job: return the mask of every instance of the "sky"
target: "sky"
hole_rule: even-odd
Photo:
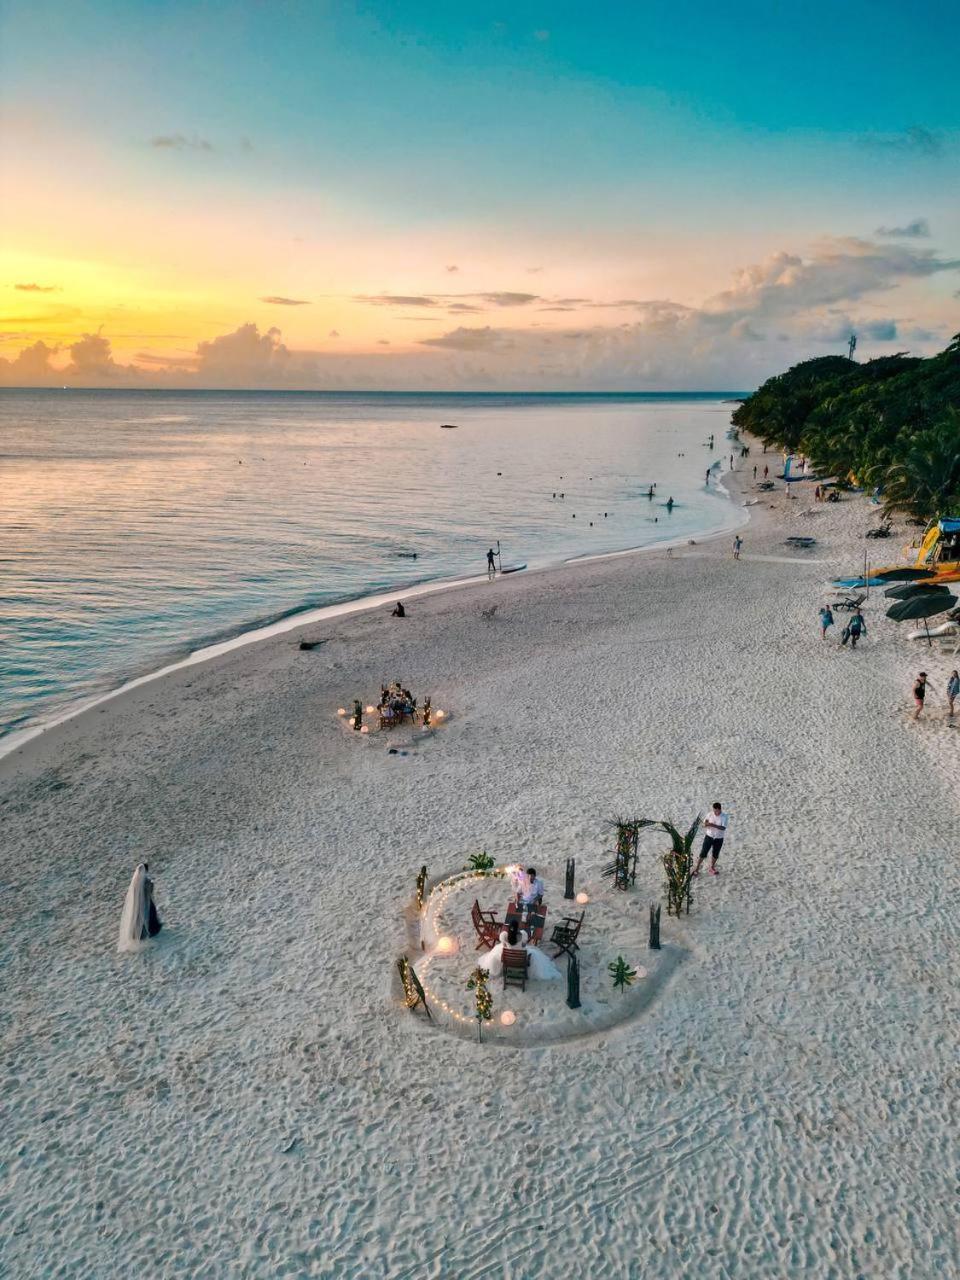
[[[844,351],[854,331],[860,356],[939,350],[960,328],[960,105],[956,72],[960,9],[955,3],[701,3],[569,4],[331,3],[284,0],[0,0],[0,385],[442,390],[745,390],[802,358]]]

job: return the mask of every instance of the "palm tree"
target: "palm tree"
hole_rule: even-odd
[[[887,513],[900,511],[924,520],[948,514],[960,504],[960,410],[950,407],[933,426],[913,436],[899,462],[888,467],[879,479],[883,486],[884,507]]]

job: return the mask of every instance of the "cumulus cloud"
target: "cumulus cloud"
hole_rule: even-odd
[[[233,332],[198,344],[195,363],[197,385],[250,387],[283,384],[286,380],[291,361],[288,349],[281,341],[280,330],[271,328],[261,335],[256,324],[248,323],[241,326]]]
[[[308,300],[295,299],[277,295],[269,295],[258,298],[260,302],[271,305],[290,306],[296,307],[310,304]]]
[[[189,136],[179,133],[156,135],[149,139],[149,144],[152,148],[162,150],[194,150],[206,152],[212,152],[215,148],[210,141],[195,134]]]
[[[879,246],[869,241],[849,238],[823,242],[809,258],[785,252],[774,254],[762,263],[743,268],[736,274],[733,287],[707,299],[703,309],[709,313],[735,313],[774,316],[857,299],[868,293],[890,289],[906,279],[923,277],[960,268],[960,259],[939,259],[933,250],[909,248],[905,246]]]
[[[877,228],[874,234],[881,237],[898,238],[928,238],[931,234],[928,221],[924,218],[918,218],[902,226],[887,227],[883,226]]]
[[[51,293],[59,290],[59,286],[46,286],[35,283],[16,283],[13,288],[18,291],[32,293]]]
[[[928,157],[940,157],[944,151],[944,143],[941,135],[922,126],[915,125],[893,134],[866,134],[861,139],[861,144],[871,149],[896,155]]]
[[[12,361],[0,360],[0,381],[9,386],[39,386],[48,385],[57,374],[50,363],[60,348],[48,346],[43,340],[39,340],[26,347]]]

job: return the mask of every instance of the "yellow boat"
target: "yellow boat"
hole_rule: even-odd
[[[928,584],[959,582],[960,578],[960,518],[941,518],[932,523],[924,533],[916,558],[914,567],[928,571],[935,576],[925,580]],[[871,576],[881,576],[885,572],[891,572],[904,566],[897,565],[871,571]]]

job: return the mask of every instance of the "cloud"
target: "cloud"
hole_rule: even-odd
[[[254,146],[251,140],[246,136],[241,136],[240,141],[240,150],[245,153],[250,153],[254,151]]]
[[[944,152],[944,143],[941,135],[922,126],[914,125],[896,134],[868,134],[861,137],[861,145],[877,151],[907,156],[940,157]]]
[[[450,274],[457,273],[459,269],[458,265],[454,264],[450,264],[445,267],[446,272]]]
[[[467,351],[486,351],[513,344],[511,338],[502,331],[487,326],[483,328],[470,328],[460,327],[438,337],[421,340],[421,345]]]
[[[545,269],[541,266],[529,266],[525,269],[528,274],[537,274],[541,273]]]
[[[59,290],[60,286],[45,286],[35,283],[15,283],[14,290],[31,293],[51,293]]]
[[[181,133],[164,135],[155,135],[149,139],[149,144],[153,149],[168,150],[196,150],[210,153],[216,149],[210,141],[195,134],[189,137]]]
[[[848,238],[822,242],[808,259],[785,251],[774,254],[762,263],[743,268],[736,273],[733,287],[706,300],[702,309],[709,314],[734,313],[773,316],[857,299],[868,293],[891,289],[903,280],[923,278],[940,272],[960,269],[960,259],[941,259],[931,250],[909,248],[905,246],[880,246],[868,241]]]
[[[542,300],[536,295],[522,292],[491,292],[471,295],[499,307],[510,307],[525,306],[533,302]]]
[[[383,346],[388,346],[392,344],[388,340],[383,339],[378,340],[378,345]]]
[[[484,308],[471,304],[457,302],[447,305],[446,310],[450,313],[476,313],[484,311]]]
[[[295,299],[277,295],[259,297],[259,301],[265,304],[296,307],[310,304],[308,300]]]
[[[340,337],[339,330],[333,329],[329,331],[328,337],[331,339],[336,339]]]
[[[59,347],[51,347],[40,340],[21,350],[17,357],[11,361],[0,360],[0,374],[4,375],[0,381],[9,386],[29,386],[48,385],[56,375],[56,371],[52,368],[51,361],[58,351]]]
[[[281,335],[279,329],[271,328],[261,335],[256,324],[248,323],[241,326],[233,332],[198,344],[195,365],[197,385],[250,387],[283,384],[286,380],[291,360],[287,347],[280,341]]]
[[[928,238],[931,234],[928,221],[924,218],[918,218],[902,226],[896,227],[878,227],[874,234],[881,237],[900,238]]]
[[[379,306],[410,306],[435,307],[440,305],[437,298],[426,295],[359,295],[353,300]]]
[[[87,333],[68,347],[71,359],[64,373],[65,380],[78,382],[84,385],[106,385],[129,383],[137,378],[136,372],[131,366],[117,364],[113,357],[110,342],[99,330],[96,334]]]

